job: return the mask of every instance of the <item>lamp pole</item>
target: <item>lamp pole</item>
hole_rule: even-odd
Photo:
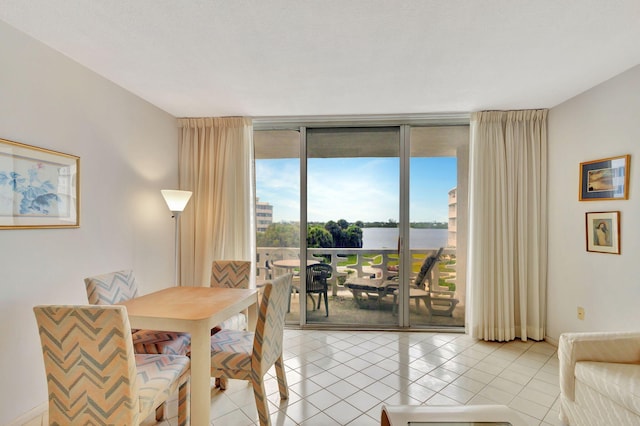
[[[161,190],[161,192],[169,209],[172,213],[175,220],[174,251],[174,282],[176,286],[180,286],[180,255],[179,251],[180,245],[179,234],[180,236],[179,227],[179,223],[180,215],[189,201],[192,194],[192,191],[172,190]]]
[[[175,219],[174,247],[174,280],[175,286],[180,286],[179,271],[180,266],[179,257],[180,257],[179,248],[180,247],[179,242],[180,228],[179,230],[180,210],[172,212]]]

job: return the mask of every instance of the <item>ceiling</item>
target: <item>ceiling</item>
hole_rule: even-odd
[[[326,0],[322,1],[278,0],[0,0],[0,19],[26,33],[176,117],[219,116],[237,115],[259,117],[453,113],[492,109],[550,108],[640,63],[640,0]]]

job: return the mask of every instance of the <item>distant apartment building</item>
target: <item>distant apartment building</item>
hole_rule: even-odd
[[[452,188],[448,193],[448,247],[452,248],[456,248],[457,234],[457,188]]]
[[[262,232],[266,231],[269,226],[273,223],[273,206],[266,202],[260,202],[258,197],[256,200],[256,228],[257,232]]]

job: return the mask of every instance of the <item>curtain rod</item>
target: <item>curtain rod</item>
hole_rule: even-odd
[[[413,125],[421,125],[425,126],[430,125],[469,125],[471,113],[449,113],[415,114],[373,115],[297,116],[274,116],[252,117],[254,130],[265,130],[297,128],[302,126],[309,127],[383,126],[408,124]]]

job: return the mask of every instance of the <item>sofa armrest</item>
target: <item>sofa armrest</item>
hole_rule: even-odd
[[[560,383],[561,393],[571,401],[575,400],[575,379],[574,372],[576,363],[580,361],[590,361],[620,363],[640,363],[640,332],[585,332],[581,333],[565,333],[560,336],[558,350]]]

